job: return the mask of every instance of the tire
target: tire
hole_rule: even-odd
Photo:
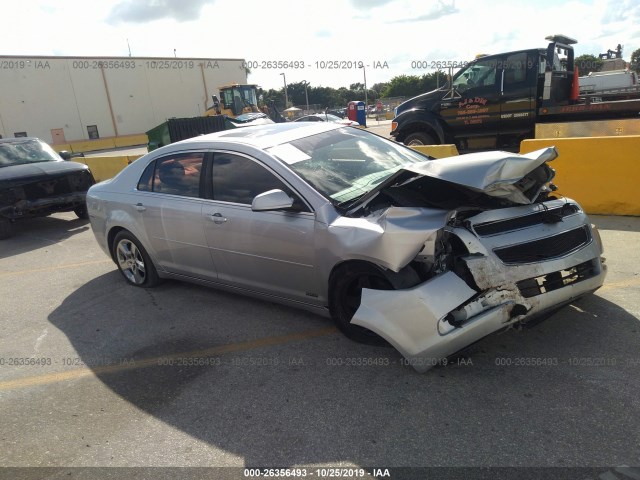
[[[415,132],[410,134],[404,139],[403,143],[408,146],[432,145],[436,144],[436,143],[431,135],[421,132]]]
[[[349,323],[360,305],[362,288],[368,288],[380,290],[394,290],[392,283],[385,275],[383,270],[371,264],[363,263],[351,263],[337,268],[332,274],[330,280],[330,312],[336,325],[344,335],[354,341],[371,345],[389,345],[386,341],[375,333],[363,327]]]
[[[73,210],[76,215],[79,219],[87,219],[89,218],[87,209],[86,205],[82,205],[82,206],[77,207]]]
[[[11,220],[7,218],[1,217],[0,218],[0,240],[2,240],[10,238],[13,234],[13,226]]]
[[[115,236],[112,246],[112,251],[113,257],[119,270],[127,282],[134,286],[148,288],[154,287],[160,283],[157,271],[146,251],[137,238],[128,231],[123,230]]]

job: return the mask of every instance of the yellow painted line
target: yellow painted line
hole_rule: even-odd
[[[103,259],[105,260],[100,260],[83,262],[70,264],[56,265],[48,267],[45,267],[34,269],[23,270],[0,273],[0,278],[10,276],[20,275],[24,274],[46,272],[53,271],[61,269],[70,268],[74,268],[105,263],[110,263],[113,261],[109,259]]]
[[[11,390],[72,380],[95,375],[108,374],[163,365],[168,361],[179,359],[199,358],[217,356],[229,353],[241,352],[267,346],[280,345],[327,335],[337,333],[337,329],[333,326],[304,332],[272,337],[267,337],[255,340],[230,344],[199,350],[179,353],[139,360],[132,360],[121,364],[96,367],[92,369],[88,368],[83,368],[67,371],[22,378],[0,382],[0,391]]]

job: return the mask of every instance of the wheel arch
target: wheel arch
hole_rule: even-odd
[[[334,296],[334,285],[336,278],[336,274],[342,269],[361,266],[365,268],[373,268],[382,273],[389,282],[397,289],[405,289],[417,285],[421,281],[416,271],[411,265],[407,265],[397,272],[391,270],[373,262],[359,259],[346,259],[335,264],[331,270],[329,276],[327,298],[330,306],[333,294]]]
[[[445,135],[443,128],[438,118],[429,112],[418,110],[411,110],[397,117],[399,134],[395,137],[398,142],[404,142],[405,138],[413,133],[422,132],[430,135],[440,144],[444,143]]]
[[[123,231],[127,231],[133,235],[133,233],[121,226],[114,226],[108,231],[107,238],[107,245],[112,259],[116,264],[115,252],[113,243],[115,238],[119,232]]]

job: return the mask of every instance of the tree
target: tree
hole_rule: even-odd
[[[580,74],[585,75],[591,72],[595,72],[600,71],[604,63],[601,59],[591,54],[586,54],[578,56],[574,59],[574,63],[578,68]]]
[[[631,69],[638,73],[640,73],[640,48],[634,51],[631,55]]]
[[[387,88],[388,84],[388,82],[383,82],[381,83],[377,83],[373,85],[370,89],[376,92],[378,98],[381,96],[383,91]]]

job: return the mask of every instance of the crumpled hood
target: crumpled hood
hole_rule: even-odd
[[[496,197],[508,197],[521,190],[514,186],[535,169],[556,158],[558,154],[555,147],[548,147],[523,155],[499,151],[475,153],[426,162],[405,168],[406,170],[436,178],[477,190]],[[518,203],[532,203],[530,199],[519,201],[512,199]]]
[[[555,147],[549,147],[523,155],[513,153],[498,151],[476,153],[428,161],[406,166],[387,179],[359,200],[361,205],[366,204],[382,191],[401,190],[405,187],[410,188],[415,184],[422,184],[424,192],[442,192],[430,194],[444,200],[455,201],[454,189],[442,188],[442,185],[451,184],[459,186],[468,191],[506,200],[520,204],[534,203],[539,195],[553,178],[556,173],[545,163],[556,158],[558,154]],[[403,202],[403,206],[423,206],[419,204],[407,204]],[[437,202],[430,205],[435,207]]]

